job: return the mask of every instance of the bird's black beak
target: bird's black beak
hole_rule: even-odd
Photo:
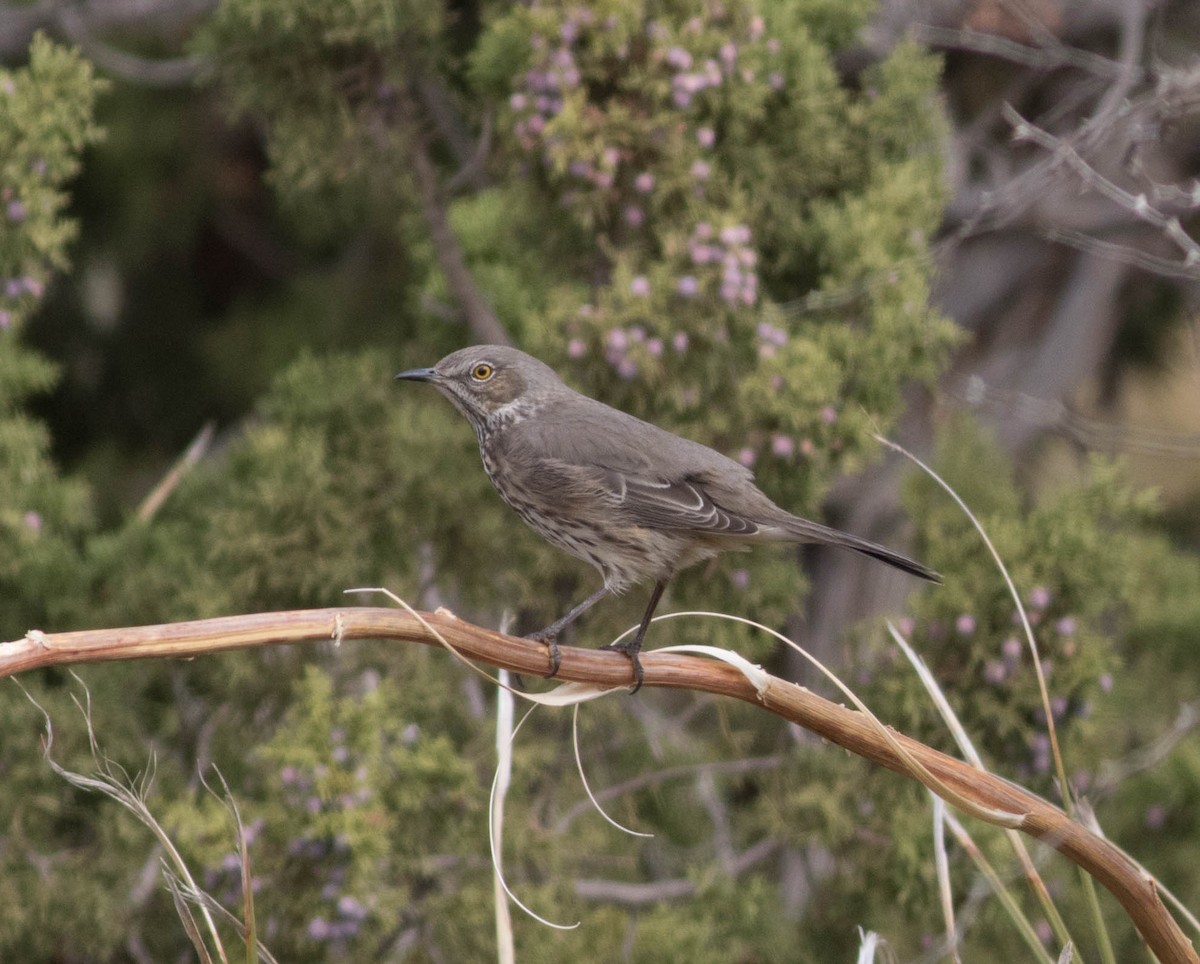
[[[420,368],[409,370],[399,373],[394,376],[396,380],[409,380],[425,382],[433,381],[436,376],[435,368]]]

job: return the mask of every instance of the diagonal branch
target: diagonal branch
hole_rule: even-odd
[[[1047,801],[1009,782],[897,733],[890,742],[865,715],[830,702],[797,685],[762,672],[758,688],[731,665],[679,654],[647,652],[642,656],[646,686],[703,691],[742,700],[795,723],[883,767],[905,775],[912,772],[896,744],[945,785],[983,810],[1019,815],[1016,828],[1057,850],[1105,886],[1119,901],[1159,961],[1200,964],[1200,957],[1160,900],[1153,880],[1124,852]],[[33,629],[20,639],[0,644],[0,677],[53,665],[164,657],[186,657],[258,646],[355,639],[389,639],[440,645],[435,632],[466,657],[528,675],[545,674],[550,668],[546,646],[472,625],[441,609],[436,614],[414,614],[385,608],[338,608],[253,614],[160,625],[49,634]],[[560,678],[614,688],[633,684],[631,663],[620,653],[562,647]]]

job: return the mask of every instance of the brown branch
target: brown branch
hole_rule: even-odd
[[[161,625],[48,634],[34,629],[21,639],[0,644],[0,677],[53,665],[163,657],[186,657],[257,646],[356,639],[390,639],[440,645],[417,616],[391,608],[343,608],[254,614]],[[1200,957],[1159,898],[1153,881],[1118,847],[1071,819],[1057,807],[1018,786],[894,732],[893,739],[940,782],[983,809],[1020,815],[1016,828],[1059,851],[1106,887],[1125,909],[1151,950],[1161,962],[1200,964]],[[723,663],[684,655],[650,652],[642,655],[646,686],[704,691],[756,704],[890,770],[907,775],[910,767],[869,719],[784,680],[768,676],[759,691],[739,671]],[[421,617],[466,657],[526,675],[545,674],[550,667],[546,647],[469,624],[444,611]],[[629,661],[619,653],[563,647],[559,678],[611,687],[630,686],[633,681]]]
[[[484,344],[512,345],[511,338],[476,284],[450,224],[439,179],[419,124],[414,123],[411,150],[412,167],[436,258],[449,288],[465,312],[467,323],[474,337]]]

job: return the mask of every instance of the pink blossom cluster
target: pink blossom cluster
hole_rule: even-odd
[[[751,245],[752,233],[748,225],[727,225],[717,233],[709,222],[701,222],[695,226],[688,240],[688,253],[694,268],[712,272],[719,267],[719,295],[728,304],[754,305],[758,297],[757,254]],[[685,282],[691,275],[686,275],[680,280],[679,293],[691,296],[699,291],[700,283]]]
[[[649,334],[642,325],[633,325],[628,327],[611,329],[607,334],[605,341],[605,358],[622,379],[632,380],[638,374],[637,354],[643,354],[653,359],[661,358],[666,350],[666,343],[662,338]],[[671,344],[675,351],[681,353],[688,348],[688,338],[686,333],[676,333],[671,340]],[[568,354],[572,351],[573,341],[568,347]]]

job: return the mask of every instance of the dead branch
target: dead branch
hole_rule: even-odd
[[[468,658],[527,675],[546,674],[550,665],[545,646],[475,626],[444,611],[416,616],[393,608],[347,608],[251,614],[161,625],[56,633],[32,630],[20,639],[0,644],[0,677],[54,665],[166,657],[181,658],[259,646],[357,639],[386,639],[440,645],[432,629]],[[1106,887],[1123,907],[1154,954],[1165,964],[1200,964],[1200,956],[1160,900],[1153,881],[1121,849],[1070,818],[1056,806],[1020,787],[896,732],[893,739],[940,782],[984,810],[1019,816],[1016,828],[1060,852]],[[645,686],[701,691],[731,697],[761,707],[887,769],[907,775],[910,767],[864,714],[830,702],[797,685],[769,675],[758,690],[733,666],[690,656],[651,652],[644,654]],[[632,685],[630,662],[619,653],[563,647],[560,679],[617,688]]]

